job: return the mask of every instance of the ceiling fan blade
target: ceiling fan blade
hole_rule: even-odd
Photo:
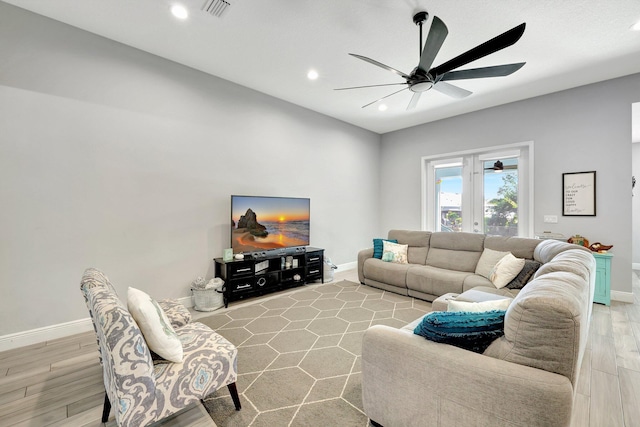
[[[525,30],[526,22],[515,27],[488,41],[483,43],[468,51],[430,70],[429,73],[434,77],[444,74],[452,70],[505,48],[514,44],[520,39]]]
[[[511,74],[523,67],[525,62],[520,63],[508,64],[496,66],[485,67],[472,69],[453,71],[444,74],[440,81],[459,80],[492,77],[506,76]]]
[[[436,90],[451,97],[459,99],[464,98],[472,94],[472,92],[462,88],[450,84],[445,82],[439,81],[432,88]]]
[[[346,90],[364,88],[378,87],[387,86],[401,85],[405,85],[409,84],[405,82],[403,83],[396,83],[386,84],[370,85],[353,87],[337,88],[333,90]]]
[[[398,93],[408,89],[408,87],[406,87],[398,91],[392,93],[376,100],[367,104],[361,107],[364,108],[371,105],[376,103],[382,100]]]
[[[367,57],[356,54],[350,53],[348,54],[366,62],[368,62],[379,67],[392,72],[406,79],[410,77],[406,74],[400,71],[379,62]]]
[[[422,92],[414,92],[414,93],[406,109],[407,111],[410,110],[414,109],[417,105],[420,98]]]
[[[426,72],[428,72],[432,64],[448,34],[448,30],[443,21],[436,16],[434,16],[419,62],[418,68]]]

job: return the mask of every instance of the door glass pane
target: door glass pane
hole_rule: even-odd
[[[462,195],[462,166],[450,166],[448,167],[439,167],[435,169],[435,183],[436,211],[437,231],[462,231],[462,211],[461,207]]]
[[[501,171],[495,160],[483,162],[484,168],[483,180],[484,196],[484,226],[485,233],[490,235],[513,236],[518,236],[518,162],[517,158],[499,160],[502,164],[503,169]]]

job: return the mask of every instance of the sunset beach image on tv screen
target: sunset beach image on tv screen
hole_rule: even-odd
[[[259,251],[309,245],[310,207],[310,200],[305,198],[266,197],[247,196],[232,196],[231,204],[232,208],[232,228],[231,239],[234,253]]]

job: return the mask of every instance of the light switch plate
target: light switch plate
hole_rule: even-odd
[[[544,223],[557,223],[558,221],[558,217],[555,215],[544,215]]]

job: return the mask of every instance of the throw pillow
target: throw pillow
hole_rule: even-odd
[[[484,352],[491,342],[504,334],[504,320],[505,310],[493,310],[482,312],[433,312],[426,314],[414,330],[414,333],[432,341],[449,344],[479,353]]]
[[[387,241],[395,243],[399,242],[395,239],[388,239],[375,238],[373,241],[374,250],[373,257],[378,259],[382,259],[383,249],[383,241]]]
[[[408,246],[387,241],[383,241],[383,253],[382,260],[384,261],[402,264],[407,264],[408,260],[407,256]]]
[[[448,301],[448,312],[460,312],[464,311],[469,312],[482,312],[494,310],[507,310],[513,299],[511,298],[500,299],[480,302],[458,301],[454,299]]]
[[[525,259],[517,258],[510,253],[500,259],[492,270],[489,278],[496,288],[500,289],[505,286],[514,279],[523,268],[525,263]]]
[[[485,248],[476,266],[475,273],[480,275],[490,280],[490,275],[492,270],[500,259],[501,259],[511,252],[506,252],[496,251],[491,249]]]
[[[385,262],[393,262],[394,256],[393,252],[384,252],[382,256],[381,260]]]
[[[525,263],[523,268],[513,280],[506,285],[506,288],[511,289],[522,289],[527,283],[531,281],[535,272],[539,269],[542,264],[540,262],[533,260],[525,259]]]
[[[183,350],[182,343],[172,327],[168,318],[157,302],[144,292],[134,288],[129,287],[127,301],[127,306],[130,313],[138,325],[142,333],[149,348],[159,356],[169,361],[179,363],[183,361]]]

